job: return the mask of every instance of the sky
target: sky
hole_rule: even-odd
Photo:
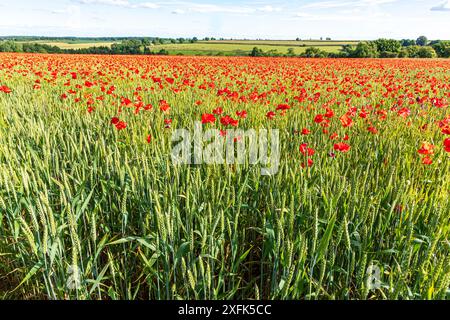
[[[0,0],[0,35],[81,36],[85,37],[118,36],[196,37],[200,38],[207,37],[244,39],[314,39],[330,37],[336,40],[370,40],[383,37],[399,39],[407,38],[414,39],[423,34],[430,39],[450,39],[450,0],[270,0],[243,1],[229,0],[42,0]]]

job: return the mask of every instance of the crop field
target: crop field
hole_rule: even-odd
[[[54,55],[0,54],[0,298],[23,299],[312,299],[448,299],[450,295],[450,111],[450,61],[435,59],[334,59]],[[278,170],[262,175],[263,163],[229,163],[174,163],[174,133],[193,133],[195,127],[215,133],[211,138],[218,143],[247,141],[239,132],[268,132],[279,141],[278,148],[271,144],[270,153],[279,152]],[[207,143],[194,134],[194,152]]]
[[[115,42],[103,42],[99,41],[91,42],[81,42],[73,41],[69,42],[55,41],[38,40],[36,41],[26,41],[24,42],[35,43],[45,44],[47,45],[54,46],[58,47],[62,49],[84,49],[93,47],[97,47],[104,46],[109,47]]]
[[[332,53],[338,53],[344,44],[356,45],[359,41],[322,41],[318,40],[304,41],[261,40],[216,40],[214,41],[201,41],[193,43],[159,44],[150,47],[154,52],[163,49],[167,50],[172,55],[182,54],[185,55],[218,55],[218,54],[231,56],[234,55],[248,55],[255,46],[265,51],[275,50],[282,54],[287,54],[291,47],[296,55],[306,52],[304,51],[309,47],[317,47],[324,51]],[[65,42],[59,41],[38,40],[30,42],[45,44],[58,47],[62,49],[83,49],[102,46],[110,47],[115,42],[91,41],[69,41]]]
[[[309,47],[317,47],[324,51],[338,53],[344,44],[353,44],[353,42],[327,42],[323,41],[311,42],[283,41],[271,41],[243,40],[227,41],[200,41],[195,43],[175,44],[164,44],[152,46],[156,51],[163,49],[167,50],[171,54],[200,55],[222,54],[226,55],[245,54],[249,54],[255,46],[265,51],[275,50],[282,54],[288,53],[288,49],[292,48],[297,55],[301,54]]]

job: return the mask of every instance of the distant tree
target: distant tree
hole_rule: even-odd
[[[326,57],[328,56],[327,52],[323,51],[316,47],[308,47],[302,55],[303,57],[314,58],[321,58]]]
[[[427,37],[423,36],[421,36],[416,40],[416,44],[420,46],[426,46],[428,44],[428,40]]]
[[[287,53],[288,56],[295,56],[295,52],[294,48],[288,48]]]
[[[416,45],[411,45],[413,46],[409,46],[403,47],[399,54],[399,57],[404,58],[417,58],[418,56],[418,52],[420,47]]]
[[[297,37],[296,40],[297,41],[301,41],[301,39]]]
[[[380,55],[384,52],[389,53],[397,53],[400,51],[401,45],[400,41],[399,41],[392,39],[379,39],[374,41],[375,44]]]
[[[432,46],[439,57],[446,58],[450,58],[450,41],[438,41],[438,42],[432,45]]]
[[[422,46],[424,47],[420,47],[420,48],[418,51],[418,57],[421,58],[434,58],[437,56],[436,52],[432,47],[428,46]]]
[[[329,37],[326,38],[327,41],[331,41],[332,39]]]
[[[264,55],[264,54],[263,50],[259,49],[258,47],[254,47],[251,52],[250,55],[250,56],[255,57],[259,57]]]
[[[343,56],[348,57],[353,57],[354,53],[354,49],[353,49],[352,45],[348,44],[344,45],[343,44],[341,51]]]
[[[416,41],[415,40],[407,39],[402,39],[401,41],[401,45],[404,47],[412,46],[416,45]]]
[[[350,56],[357,58],[372,58],[377,57],[378,53],[377,52],[377,45],[372,42],[359,42],[355,49],[353,51]]]

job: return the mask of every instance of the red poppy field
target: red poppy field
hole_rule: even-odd
[[[0,298],[97,299],[445,299],[450,297],[450,111],[450,60],[237,58],[100,56],[0,54]],[[197,121],[205,129],[217,128],[224,140],[230,130],[279,130],[279,170],[271,175],[261,175],[259,164],[200,164],[174,165],[171,160],[172,136],[175,129],[192,129]]]

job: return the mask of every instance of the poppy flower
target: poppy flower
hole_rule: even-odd
[[[406,118],[410,115],[411,111],[407,108],[403,108],[398,111],[398,115],[401,117]]]
[[[115,126],[116,126],[117,130],[120,130],[118,131],[125,129],[127,127],[127,123],[123,121],[119,121]]]
[[[247,117],[247,111],[243,110],[242,111],[238,111],[237,110],[236,115],[242,119],[246,119]]]
[[[374,127],[372,126],[368,128],[368,131],[373,134],[377,134],[378,132],[378,130]]]
[[[319,114],[315,116],[314,121],[316,123],[321,123],[324,119],[323,120],[323,115],[321,114]]]
[[[334,145],[334,150],[339,151],[345,153],[349,151],[351,147],[347,144],[343,143],[338,143]]]
[[[346,114],[344,114],[340,119],[341,123],[343,127],[351,127],[353,124],[353,120]]]
[[[277,110],[286,111],[284,110],[289,110],[291,107],[289,105],[285,104],[279,104],[276,109]]]
[[[311,148],[308,148],[308,144],[304,143],[305,144],[301,144],[299,150],[303,155],[306,155],[311,156],[315,154],[315,150]]]
[[[448,126],[443,127],[441,133],[442,131],[442,134],[450,135],[450,125],[446,125]]]
[[[212,114],[203,114],[202,117],[202,124],[213,123],[211,124],[215,123],[216,119],[214,115]]]
[[[150,143],[152,139],[152,136],[150,135],[148,135],[146,139],[148,144],[149,143]]]
[[[305,128],[303,130],[302,128],[301,134],[304,135],[308,135],[312,132],[311,131]]]
[[[422,159],[422,163],[425,165],[430,165],[434,162],[433,161],[429,156],[427,156]]]
[[[165,100],[161,100],[160,103],[160,109],[162,112],[166,112],[170,110],[170,106]]]
[[[419,154],[427,155],[431,155],[434,154],[434,150],[435,146],[427,142],[423,142],[421,147],[418,151]]]
[[[275,117],[276,113],[275,115],[275,112],[271,111],[269,111],[266,115],[267,118],[271,120]]]
[[[310,158],[308,158],[307,161],[307,165],[308,167],[312,167],[314,163],[314,161]],[[301,167],[304,168],[306,168],[306,164],[305,163],[301,163]]]
[[[445,151],[450,153],[450,138],[446,138],[448,139],[445,139],[443,145],[444,143],[444,149]]]
[[[0,87],[0,92],[3,92],[7,94],[11,93],[12,91],[10,88],[5,85],[1,86]]]
[[[221,115],[223,113],[223,109],[220,107],[217,108],[213,110],[213,114],[217,115]]]
[[[119,123],[120,119],[116,117],[113,117],[111,120],[111,124],[116,125]]]

